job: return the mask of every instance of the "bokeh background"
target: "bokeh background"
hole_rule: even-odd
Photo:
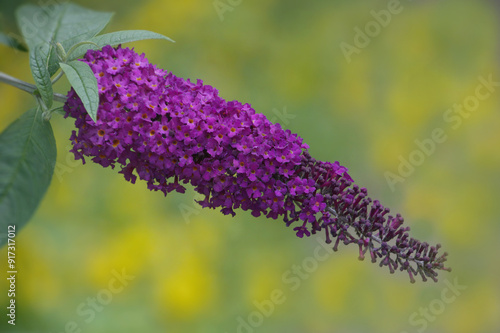
[[[1,332],[197,332],[292,332],[315,333],[346,332],[500,332],[500,286],[498,205],[500,197],[500,86],[455,128],[442,118],[447,109],[473,95],[481,76],[499,82],[499,4],[493,1],[401,1],[402,11],[348,62],[340,48],[342,42],[354,45],[355,27],[362,29],[374,19],[369,12],[387,9],[389,1],[288,1],[284,0],[218,1],[231,9],[219,15],[212,0],[161,1],[100,1],[74,1],[95,10],[114,11],[116,16],[106,30],[149,29],[176,39],[176,44],[160,41],[142,41],[128,45],[147,55],[150,61],[185,78],[200,78],[219,89],[222,97],[250,103],[255,109],[303,136],[314,157],[347,165],[355,181],[394,212],[402,212],[415,237],[442,245],[448,252],[452,273],[441,273],[441,281],[411,284],[404,273],[391,274],[368,261],[358,262],[355,247],[345,247],[313,266],[294,291],[285,278],[293,266],[309,262],[320,243],[314,238],[300,239],[280,221],[254,218],[242,210],[233,218],[195,206],[193,193],[163,195],[149,192],[143,183],[132,185],[114,171],[73,161],[68,146],[73,123],[56,115],[52,121],[58,146],[58,163],[51,187],[31,222],[17,235],[17,324],[14,328],[6,323],[7,281],[0,278]],[[414,141],[429,138],[434,128],[442,128],[448,138],[392,191],[386,180],[385,172],[397,173],[401,155],[405,159],[418,148]],[[35,103],[25,93],[0,83],[0,131]],[[0,46],[0,70],[31,83],[27,55]],[[124,271],[135,278],[103,305],[89,311],[91,298],[104,297],[114,273]],[[24,1],[1,1],[1,29],[15,33],[12,10]],[[284,302],[259,317],[255,303],[269,300],[274,290],[282,291]],[[451,302],[448,283],[465,286]],[[2,272],[7,258],[5,247],[0,252]],[[64,94],[69,87],[62,81],[55,89]],[[78,309],[93,312],[95,316],[78,314]]]

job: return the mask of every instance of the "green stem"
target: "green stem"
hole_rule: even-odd
[[[0,73],[0,82],[3,82],[13,86],[17,88],[27,92],[33,95],[37,89],[35,85],[26,82],[11,76],[5,73],[1,72]],[[58,93],[54,93],[53,95],[54,100],[63,103],[65,103],[67,98],[63,95]]]
[[[61,70],[54,79],[51,80],[51,83],[54,84],[63,76],[64,72]]]
[[[65,63],[68,59],[68,58],[75,49],[82,45],[89,44],[94,45],[98,50],[99,48],[99,47],[95,42],[89,41],[84,41],[79,43],[78,43],[72,46],[66,54],[64,61]]]

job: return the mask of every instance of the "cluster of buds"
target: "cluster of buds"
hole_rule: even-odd
[[[407,227],[401,227],[403,220],[400,216],[387,215],[389,210],[367,196],[367,190],[354,184],[346,169],[338,163],[317,161],[308,154],[308,147],[298,135],[271,122],[262,114],[257,113],[250,105],[222,99],[215,88],[199,80],[195,83],[178,77],[149,63],[145,56],[126,48],[108,46],[98,51],[88,51],[83,60],[89,65],[97,78],[100,100],[96,123],[91,119],[74,90],[69,91],[65,106],[66,115],[75,118],[76,131],[71,136],[75,158],[84,161],[86,156],[105,167],[119,165],[126,180],[136,183],[137,177],[147,182],[149,190],[162,191],[166,196],[170,191],[184,192],[187,183],[205,197],[197,203],[204,207],[220,208],[222,213],[235,215],[235,209],[250,210],[252,215],[284,220],[287,226],[293,225],[298,238],[324,230],[327,243],[334,242],[334,251],[340,244],[358,243],[361,260],[368,252],[373,262],[378,260],[392,272],[398,269],[407,271],[413,283],[415,275],[436,280],[437,270],[445,270],[446,253],[438,256],[439,245],[434,247],[409,237]]]

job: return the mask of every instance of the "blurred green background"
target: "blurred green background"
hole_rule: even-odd
[[[240,210],[234,218],[196,207],[194,193],[163,195],[149,192],[143,183],[132,185],[114,171],[74,161],[68,151],[72,122],[56,115],[52,122],[58,146],[58,163],[51,187],[31,222],[17,235],[17,327],[6,324],[7,279],[0,279],[2,316],[0,332],[163,332],[290,332],[319,333],[342,332],[500,332],[500,291],[498,204],[500,197],[500,91],[495,91],[455,128],[443,118],[446,110],[474,95],[480,76],[499,82],[499,14],[497,2],[461,0],[449,1],[401,1],[398,14],[347,61],[339,45],[344,42],[355,46],[355,29],[375,20],[370,11],[388,10],[388,1],[287,1],[283,0],[217,1],[230,9],[218,14],[213,1],[90,1],[74,1],[95,10],[114,11],[116,15],[107,30],[146,29],[162,33],[176,40],[175,44],[162,41],[143,41],[128,45],[146,54],[150,61],[185,78],[199,79],[218,88],[222,97],[251,103],[254,109],[304,137],[314,157],[346,165],[357,183],[369,189],[369,194],[405,217],[415,237],[434,243],[442,243],[454,271],[441,273],[440,282],[410,284],[406,273],[391,274],[368,261],[358,262],[355,247],[344,247],[321,262],[312,259],[322,239],[300,239],[280,221],[255,218]],[[435,128],[442,128],[447,139],[392,191],[386,180],[385,172],[397,173],[401,157],[406,159],[419,148],[414,141],[428,139]],[[0,131],[35,103],[26,93],[0,83]],[[32,83],[27,56],[0,45],[0,70]],[[1,29],[15,33],[12,12],[22,1],[1,1]],[[121,270],[134,277],[120,292],[109,293],[109,284]],[[448,284],[454,281],[467,288],[453,294]],[[281,291],[281,304],[269,305],[268,300]],[[290,269],[304,265],[309,272],[296,275]],[[7,257],[6,248],[0,250],[2,271]],[[68,85],[60,82],[56,90],[65,94]],[[265,305],[259,315],[256,303]],[[97,307],[89,305],[97,297]]]

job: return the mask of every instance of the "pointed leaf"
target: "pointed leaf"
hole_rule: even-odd
[[[0,44],[3,44],[20,51],[26,52],[27,48],[22,44],[23,43],[13,36],[8,35],[0,32]]]
[[[66,75],[71,85],[80,98],[87,112],[94,121],[96,121],[97,111],[99,103],[99,98],[97,81],[89,65],[81,61],[75,60],[66,64],[60,63],[61,68]]]
[[[52,84],[48,69],[48,60],[51,48],[49,44],[40,44],[30,51],[30,66],[33,77],[39,93],[46,107],[49,108],[52,106],[53,96],[53,91]]]
[[[108,45],[114,46],[120,44],[142,40],[151,39],[164,39],[169,41],[174,42],[173,40],[161,34],[145,30],[128,30],[124,31],[120,31],[97,36],[88,40],[98,45],[98,48],[94,45],[90,44],[85,44],[78,47],[73,51],[69,57],[70,61],[76,59],[84,55],[87,50],[91,49],[96,50]]]
[[[56,146],[55,141],[50,123],[42,120],[42,112],[35,109],[30,109],[0,134],[0,233],[7,232],[7,225],[16,225],[16,233],[32,216],[43,197],[51,181],[56,161]],[[6,242],[6,238],[0,238],[0,247]]]
[[[103,30],[111,18],[113,14],[106,12],[99,12],[91,10],[69,3],[65,3],[58,5],[39,6],[31,5],[26,5],[22,6],[17,10],[16,15],[19,27],[25,39],[29,49],[34,49],[34,47],[42,43],[47,43],[49,44],[59,42],[67,49],[80,42],[93,37]],[[59,59],[58,60],[54,47],[50,53],[48,65],[49,71],[51,76],[57,71]]]

